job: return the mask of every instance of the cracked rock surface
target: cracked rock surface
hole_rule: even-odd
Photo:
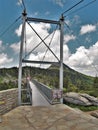
[[[0,130],[98,130],[98,119],[89,115],[90,114],[85,113],[81,111],[76,110],[65,105],[61,105],[61,104],[59,105],[55,105],[47,107],[43,107],[37,106],[38,107],[28,106],[21,106],[14,109],[8,113],[2,116],[2,121],[0,124]]]

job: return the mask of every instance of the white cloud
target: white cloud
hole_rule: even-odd
[[[65,44],[63,47],[63,58],[66,65],[67,63],[67,62],[71,54],[67,45]]]
[[[47,34],[49,29],[50,29],[50,24],[38,23],[31,23],[31,25],[36,31],[37,29],[37,31],[40,36],[41,33],[43,38],[45,36],[44,32],[45,33]],[[26,25],[27,38],[27,40],[29,36],[30,37],[35,34],[31,28],[27,23]],[[15,33],[16,31],[17,36],[21,36],[21,32],[22,26],[21,24],[17,30],[16,28],[16,30]]]
[[[0,51],[2,47],[2,41],[0,41]]]
[[[61,7],[63,7],[66,1],[67,0],[52,0],[52,1]]]
[[[3,41],[0,40],[0,52],[4,51],[5,47],[4,45],[3,47]]]
[[[21,5],[22,4],[22,0],[18,0],[17,5]]]
[[[14,43],[10,45],[10,49],[11,47],[15,53],[19,53],[20,49],[20,42],[16,43]]]
[[[77,38],[73,35],[69,35],[68,34],[64,35],[64,42],[65,44],[69,42],[71,40],[75,40]]]
[[[82,46],[78,48],[76,52],[69,57],[69,62],[71,66],[78,67],[83,67],[90,64],[91,66],[91,61],[89,61],[87,56],[86,55],[88,52],[87,48],[86,50],[84,46]]]
[[[37,53],[34,54],[34,53],[29,56],[29,60],[41,60],[41,62],[43,58],[47,49],[47,48],[44,44],[40,44],[42,45],[37,49]],[[59,36],[59,31],[56,31],[54,37],[52,41],[52,44],[50,46],[51,50],[55,53],[58,58],[59,56],[59,38],[60,34]],[[48,50],[44,60],[47,61],[57,61],[57,60],[49,50]],[[46,40],[45,41],[47,44],[48,46],[51,40],[51,38],[53,34]],[[35,65],[38,66],[40,65]]]
[[[4,66],[4,65],[13,61],[13,59],[8,57],[8,55],[4,53],[1,53],[0,56],[0,67]]]
[[[21,36],[22,25],[20,25],[18,29],[15,30],[15,34],[16,33],[18,37]]]
[[[2,45],[2,41],[0,39],[0,48]]]
[[[65,36],[64,34],[64,63],[66,64],[77,71],[81,72],[85,74],[91,75],[95,75],[96,72],[93,66],[95,64],[96,68],[98,64],[98,55],[97,57],[98,49],[98,42],[97,42],[93,45],[87,49],[83,46],[78,47],[75,53],[71,54],[71,53],[66,43],[67,43],[71,40],[75,40],[77,36],[71,35],[66,34]],[[39,39],[28,25],[26,25],[26,29],[27,33],[26,37],[27,39],[27,52],[31,51],[41,40]],[[31,23],[31,24],[36,31],[37,29],[37,33],[44,39],[48,34],[49,36],[49,31],[51,28],[50,24],[35,23]],[[47,50],[46,46],[42,43],[36,50],[27,57],[30,60],[40,60],[42,61],[44,55],[46,50]],[[52,40],[52,44],[50,46],[51,50],[59,57],[60,57],[60,46],[59,48],[60,42],[60,34],[59,30],[57,30]],[[47,54],[44,60],[47,61],[57,61],[56,58],[54,58],[53,54],[48,50]],[[19,53],[19,50],[20,42],[16,43],[15,43],[10,46],[14,51]],[[52,37],[53,33],[44,41],[47,43],[48,46],[50,42]],[[17,30],[16,32],[17,36],[20,36],[21,32],[21,25]],[[40,65],[38,64],[32,64],[33,66],[40,67]],[[41,66],[45,67],[47,66],[43,65]],[[87,38],[86,40],[88,40]]]
[[[27,52],[28,52],[34,48],[39,42],[41,42],[40,38],[37,36],[28,24],[26,24],[26,40]],[[50,34],[48,32],[50,28],[50,24],[36,23],[31,23],[31,25],[36,31],[37,29],[37,32],[43,39],[48,35]],[[19,53],[20,43],[20,42],[16,43],[13,43],[10,47],[17,53]],[[22,35],[21,34],[22,25],[20,25],[18,29],[16,29],[15,33],[16,33],[18,37]],[[37,51],[40,50],[40,51],[44,51],[45,47],[44,43],[43,45],[42,43],[39,47],[38,49],[37,47]],[[23,47],[25,50],[25,44],[24,42],[24,47]]]
[[[80,33],[81,35],[92,32],[96,31],[96,26],[95,25],[87,24],[89,25],[85,25],[81,27]]]
[[[54,31],[45,41],[45,42],[48,46],[52,38],[52,42],[50,46],[51,50],[57,55],[58,59],[60,56],[59,51],[60,53],[60,33],[58,29],[55,33],[54,38],[53,36],[53,40],[52,37],[54,33]],[[26,37],[27,45],[26,44],[27,48],[27,52],[30,52],[32,49],[33,48],[37,45],[38,45],[39,41],[40,42],[42,41],[39,39],[28,25],[26,25],[26,29],[27,33]],[[49,31],[51,28],[50,24],[36,23],[31,23],[32,27],[36,30],[37,30],[37,33],[44,39],[48,34],[49,36]],[[39,47],[31,54],[28,56],[29,60],[39,60],[39,57],[42,61],[44,54],[45,56],[45,50],[46,52],[47,48],[44,44],[45,43],[41,43]],[[48,50],[47,54],[44,60],[49,61],[57,61],[57,60],[49,50]],[[14,52],[19,53],[20,43],[20,42],[16,43],[13,43],[10,47],[12,48]],[[70,40],[74,40],[75,38],[75,36],[71,35],[65,35],[64,38],[64,43],[68,43]],[[69,50],[67,46],[68,45],[64,45],[64,51],[66,52],[66,56],[65,54],[64,57],[68,57],[69,53],[68,52]],[[18,29],[15,31],[18,37],[19,36],[21,35],[21,26],[22,28],[21,24]],[[38,66],[40,65],[35,65]],[[25,43],[24,44],[25,46]]]
[[[95,76],[97,74],[98,74],[98,71],[97,73],[95,67],[96,69],[98,66],[98,40],[96,43],[89,48],[87,50],[84,46],[80,46],[75,53],[71,54],[70,55],[67,61],[66,62],[68,66],[69,64],[69,66],[77,71],[78,71],[85,74]]]

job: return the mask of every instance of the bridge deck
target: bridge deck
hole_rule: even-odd
[[[49,106],[50,104],[49,103],[45,98],[40,92],[35,85],[35,83],[34,85],[31,81],[30,84],[32,91],[32,105],[35,106]]]

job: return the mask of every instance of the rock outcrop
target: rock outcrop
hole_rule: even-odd
[[[98,118],[98,110],[94,110],[96,111],[91,111],[87,113],[94,117]]]
[[[2,116],[2,121],[0,124],[0,130],[98,130],[98,119],[88,114],[76,109],[71,108],[66,105],[63,105],[59,104],[57,105],[52,105],[48,107],[40,106],[35,107],[31,106],[20,106],[16,108]]]
[[[76,104],[77,105],[88,106],[95,105],[93,106],[98,106],[98,98],[96,98],[87,94],[84,93],[84,94],[72,92],[71,92],[64,94],[64,101],[68,103]]]

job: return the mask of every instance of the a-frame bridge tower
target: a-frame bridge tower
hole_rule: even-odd
[[[64,29],[64,18],[62,14],[61,17],[59,21],[50,20],[46,19],[43,19],[28,17],[25,9],[24,12],[22,14],[22,18],[23,22],[22,27],[21,37],[20,52],[19,68],[18,83],[19,97],[18,101],[19,99],[19,105],[21,105],[21,91],[22,87],[21,89],[22,79],[22,64],[25,63],[29,63],[44,64],[52,64],[59,65],[59,87],[62,91],[63,89],[63,45]],[[26,23],[30,24],[29,23],[29,21],[32,22],[40,22],[44,23],[55,24],[59,26],[60,32],[60,52],[59,50],[60,54],[60,59],[58,58],[57,57],[56,55],[49,47],[41,37],[41,35],[40,37],[34,29],[33,32],[34,30],[36,34],[36,36],[37,34],[40,39],[46,46],[51,52],[55,57],[56,58],[57,58],[58,62],[46,61],[34,61],[33,58],[31,62],[31,60],[27,60],[23,59],[23,48],[24,44],[25,32]],[[63,99],[61,99],[61,104],[63,101]]]

